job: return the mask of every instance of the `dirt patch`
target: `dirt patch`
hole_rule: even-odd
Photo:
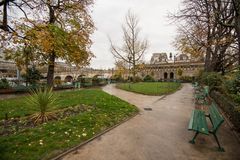
[[[25,117],[20,117],[8,119],[7,120],[5,119],[0,121],[0,136],[5,136],[17,133],[18,132],[23,132],[27,129],[36,127],[37,126],[41,124],[35,124],[33,120],[32,119],[32,115],[30,115]],[[77,115],[81,113],[90,111],[94,109],[95,109],[95,107],[82,104],[80,105],[63,109],[55,111],[51,113],[53,118],[48,119],[48,121],[57,121],[68,117]]]

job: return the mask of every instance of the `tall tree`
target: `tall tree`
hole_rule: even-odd
[[[30,53],[37,57],[39,62],[44,63],[48,65],[47,81],[48,85],[53,86],[55,59],[61,59],[66,61],[66,63],[74,64],[78,66],[84,65],[88,64],[90,60],[93,55],[90,50],[90,47],[92,43],[90,36],[94,30],[94,25],[91,17],[89,13],[90,9],[89,7],[93,4],[93,0],[70,0],[66,1],[62,0],[25,0],[28,6],[32,11],[31,15],[31,19],[27,18],[24,19],[24,24],[20,24],[16,25],[19,32],[15,37],[13,41],[19,46],[24,46],[29,47],[35,49]],[[24,39],[19,39],[19,35],[23,35]],[[17,45],[11,45],[11,48],[13,48]]]
[[[65,52],[66,56],[61,53],[57,52],[54,45],[50,46],[52,47],[50,52],[48,52],[48,66],[47,81],[48,85],[53,85],[54,71],[54,65],[56,58],[61,58],[65,59],[66,57],[69,62],[74,62],[76,65],[81,64],[85,64],[86,59],[86,55],[91,55],[90,48],[91,43],[90,36],[94,29],[94,25],[92,21],[91,17],[89,13],[89,6],[93,4],[93,0],[70,0],[66,1],[60,0],[42,0],[39,5],[39,1],[34,2],[33,4],[36,8],[38,13],[40,9],[48,10],[44,14],[48,15],[41,20],[47,23],[46,27],[51,31],[58,31],[62,30],[67,32],[72,36],[68,36],[69,40],[73,43],[78,43],[77,50],[76,49],[72,55],[71,50],[74,50],[74,46],[68,48],[69,50]],[[51,37],[57,36],[50,33]],[[77,55],[73,54],[77,52]],[[54,41],[54,37],[52,40]],[[54,42],[51,43],[54,44]]]
[[[237,49],[238,59],[238,65],[240,65],[240,1],[238,0],[214,0],[212,3],[215,16],[216,20],[224,27],[234,29],[234,30],[236,34]]]
[[[179,27],[180,33],[177,38],[176,43],[178,47],[183,51],[187,52],[193,55],[199,55],[204,54],[205,58],[205,71],[222,71],[223,74],[226,68],[229,64],[233,64],[236,59],[232,59],[231,56],[236,54],[229,52],[231,46],[234,42],[234,34],[232,29],[224,27],[220,24],[216,18],[216,15],[213,9],[217,7],[217,4],[215,0],[184,0],[184,7],[178,14],[173,17],[185,23]],[[219,12],[223,12],[229,6],[222,6],[221,8],[217,8]]]
[[[141,39],[140,37],[139,18],[133,13],[129,10],[126,16],[125,17],[125,23],[122,27],[123,33],[123,45],[120,47],[117,46],[112,43],[111,38],[110,40],[111,48],[110,46],[111,52],[115,58],[119,59],[119,60],[127,62],[132,68],[133,80],[135,80],[136,72],[136,68],[137,64],[141,61],[141,59],[149,46],[149,43],[147,39]]]

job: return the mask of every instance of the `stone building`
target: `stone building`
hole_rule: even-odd
[[[194,78],[198,75],[199,71],[204,69],[204,63],[203,59],[197,58],[199,59],[193,58],[185,54],[181,54],[177,56],[174,56],[173,59],[169,58],[168,57],[166,53],[154,53],[150,61],[150,64],[146,64],[144,71],[141,73],[141,76],[149,75],[153,76],[155,80],[163,80],[176,79],[180,79],[180,77],[190,77]],[[181,72],[182,74],[179,73]]]

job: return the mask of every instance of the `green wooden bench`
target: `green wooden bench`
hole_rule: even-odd
[[[195,88],[199,87],[199,86],[198,82],[195,82],[191,85]]]
[[[192,140],[190,140],[190,143],[194,144],[196,138],[199,133],[206,135],[213,134],[214,137],[218,145],[218,150],[224,152],[224,149],[221,147],[218,139],[216,133],[219,128],[224,121],[223,117],[220,114],[217,108],[215,103],[212,103],[209,108],[208,114],[206,115],[204,111],[195,109],[196,110],[193,110],[189,124],[188,129],[196,132]],[[207,118],[209,118],[210,122],[211,122],[212,126],[211,128],[208,128]]]
[[[200,103],[201,100],[201,104],[206,104],[207,103],[207,99],[209,96],[209,88],[210,87],[206,86],[204,87],[203,88],[203,89],[196,92],[195,93],[195,97],[194,95],[195,101],[195,102]]]

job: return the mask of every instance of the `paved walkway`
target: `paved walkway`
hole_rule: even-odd
[[[195,145],[188,143],[188,141],[192,138],[194,133],[187,130],[189,119],[191,112],[194,107],[192,98],[193,90],[190,84],[184,84],[182,89],[171,95],[165,97],[149,96],[141,95],[119,90],[110,85],[104,88],[105,91],[131,103],[139,107],[141,111],[140,114],[107,133],[97,139],[78,149],[78,150],[67,155],[62,159],[67,160],[176,160],[240,160],[240,146],[231,132],[226,123],[223,124],[220,129],[218,135],[221,143],[226,151],[227,152],[217,152],[216,143],[213,136],[199,136],[196,141]],[[151,107],[153,111],[146,111],[142,109],[145,107]]]

